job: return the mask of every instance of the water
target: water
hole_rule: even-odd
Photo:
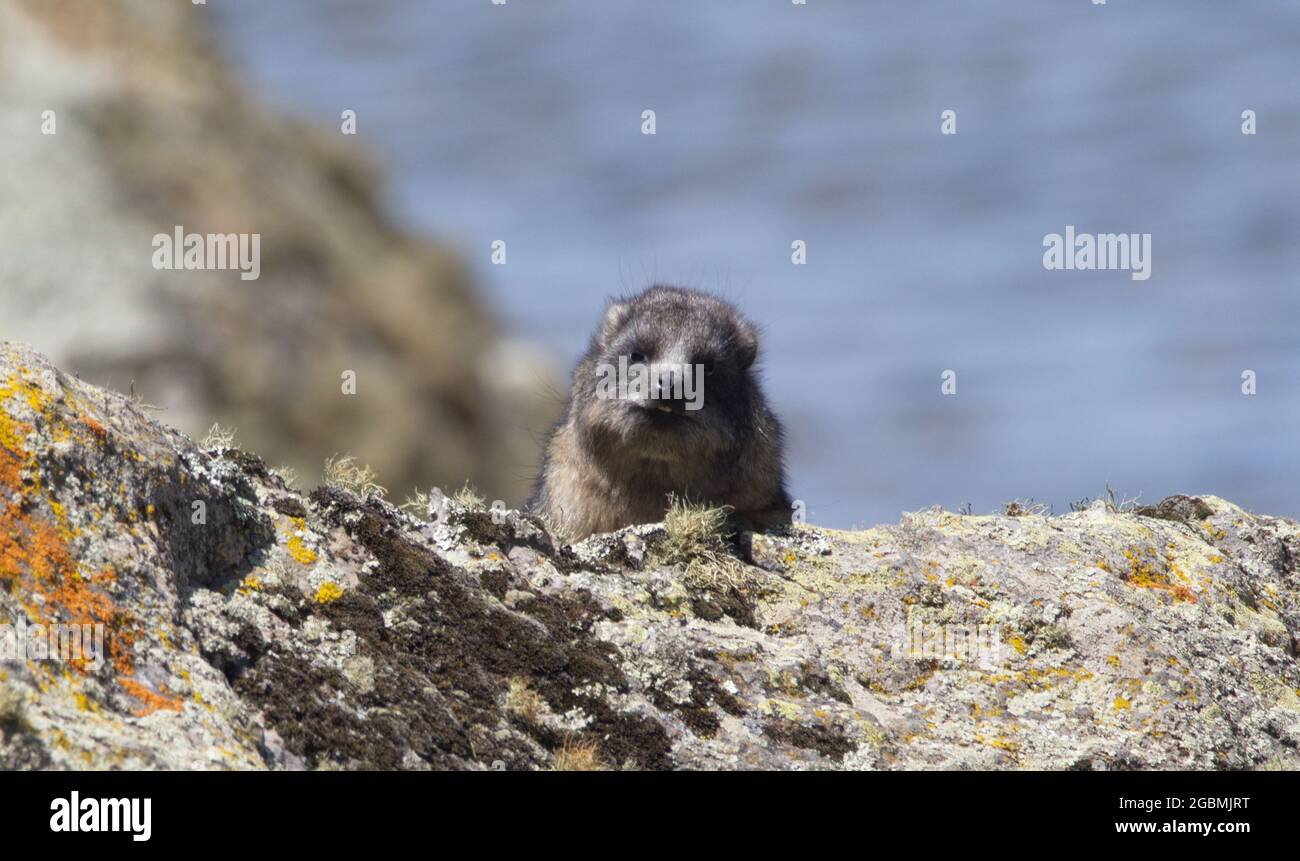
[[[217,6],[228,49],[269,102],[336,129],[342,109],[357,110],[361,142],[379,152],[390,168],[392,205],[409,226],[461,248],[511,327],[548,345],[565,364],[579,356],[606,296],[660,281],[710,288],[734,299],[765,329],[765,374],[771,398],[789,427],[791,488],[817,523],[839,527],[883,521],[932,504],[986,511],[1028,496],[1061,510],[1106,486],[1151,503],[1172,492],[1211,492],[1268,513],[1298,514],[1300,345],[1297,340],[1300,207],[1300,8],[1292,2],[1005,2],[859,3],[585,2],[429,3],[418,0],[225,0]],[[1087,233],[1152,233],[1153,277],[1138,283],[1122,272],[1046,272],[1041,241],[1070,224]],[[490,266],[490,244],[508,242],[508,265]],[[940,112],[957,111],[957,135],[940,135]],[[791,265],[792,240],[808,242],[808,265]],[[1259,134],[1241,135],[1241,112],[1257,111]],[[957,372],[957,395],[940,394],[943,370]],[[639,133],[644,109],[656,111],[657,135]],[[1244,369],[1257,373],[1258,394],[1240,393]]]

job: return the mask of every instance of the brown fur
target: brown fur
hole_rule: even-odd
[[[572,541],[632,524],[662,520],[672,495],[717,506],[730,506],[740,516],[759,526],[790,522],[790,500],[784,485],[781,426],[763,396],[754,364],[758,350],[756,330],[731,304],[699,291],[657,285],[638,295],[611,302],[585,356],[577,365],[567,406],[547,445],[543,466],[529,506]],[[597,397],[600,363],[618,364],[619,356],[643,356],[645,362],[705,363],[702,408],[689,412],[677,401],[656,410],[643,401]]]

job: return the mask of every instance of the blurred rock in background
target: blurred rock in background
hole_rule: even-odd
[[[123,0],[17,0],[0,5],[0,275],[0,335],[31,343],[86,380],[133,393],[164,409],[161,418],[195,436],[214,421],[237,429],[239,443],[299,472],[305,484],[316,482],[324,457],[347,451],[373,466],[398,499],[416,485],[458,486],[468,479],[488,495],[516,503],[526,495],[544,429],[560,407],[555,370],[531,345],[507,338],[475,295],[459,260],[441,248],[401,232],[379,207],[380,177],[347,136],[272,111],[246,91],[216,51],[205,20],[190,4]],[[237,271],[155,271],[152,238],[179,225],[195,233],[260,233],[260,279],[243,281]],[[342,395],[342,373],[357,374],[357,395]],[[41,133],[52,110],[56,134]]]

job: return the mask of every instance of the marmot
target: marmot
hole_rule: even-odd
[[[610,301],[587,351],[574,370],[571,391],[563,414],[548,441],[541,470],[528,509],[545,517],[568,540],[579,540],[592,534],[663,519],[672,494],[689,501],[731,507],[735,514],[759,528],[791,522],[791,502],[785,488],[782,427],[763,396],[755,366],[758,350],[757,330],[730,303],[701,291],[656,285],[635,296]],[[610,376],[631,378],[631,384],[615,389]]]

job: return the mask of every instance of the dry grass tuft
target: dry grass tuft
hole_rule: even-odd
[[[273,468],[270,470],[272,474],[280,479],[286,487],[291,488],[295,487],[298,480],[298,476],[297,472],[293,467],[285,466]]]
[[[430,495],[416,488],[399,507],[407,511],[420,520],[427,520],[429,516]]]
[[[520,677],[514,677],[509,680],[505,701],[505,708],[508,713],[516,716],[528,723],[536,724],[548,710],[545,700],[529,686],[527,680]]]
[[[1031,498],[1027,500],[1013,500],[1004,506],[1003,515],[1010,517],[1035,516],[1048,516],[1052,513],[1050,504],[1036,502]]]
[[[1110,513],[1121,514],[1132,512],[1137,507],[1140,496],[1126,497],[1118,493],[1107,484],[1105,488],[1105,494],[1097,499],[1104,501],[1105,510]],[[1071,511],[1077,512],[1087,510],[1096,500],[1091,497],[1086,497],[1071,504]]]
[[[235,448],[236,431],[232,428],[228,429],[223,427],[218,423],[214,423],[199,444],[202,449],[206,451],[226,450]]]
[[[673,496],[664,520],[667,536],[659,553],[661,561],[667,565],[685,565],[687,582],[700,588],[716,591],[742,588],[745,584],[742,565],[730,552],[728,546],[731,535],[728,522],[731,512],[729,507],[712,508]]]
[[[326,460],[324,467],[324,481],[329,486],[349,491],[364,499],[372,495],[383,499],[387,494],[387,490],[374,482],[378,475],[367,465],[359,464],[353,456],[338,457],[337,455]]]
[[[475,491],[469,481],[466,481],[463,487],[452,496],[453,501],[466,508],[473,511],[486,510],[488,506],[486,499]]]
[[[597,746],[594,741],[578,741],[568,740],[563,747],[554,753],[552,771],[601,771],[606,770],[606,765],[600,758]]]

